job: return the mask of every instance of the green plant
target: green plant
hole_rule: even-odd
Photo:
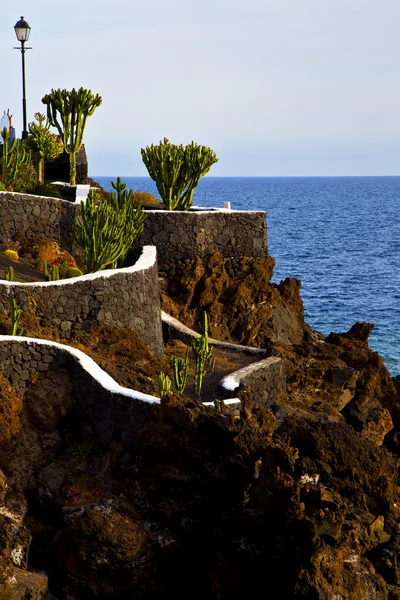
[[[61,198],[61,194],[59,188],[48,181],[42,184],[37,182],[27,190],[27,193],[33,194],[39,196],[57,198]]]
[[[81,202],[81,215],[73,231],[73,236],[77,244],[85,250],[85,256],[87,272],[95,272],[103,269],[107,266],[116,264],[117,260],[126,255],[134,240],[143,231],[145,215],[140,206],[137,210],[129,199],[129,194],[120,190],[119,195],[111,194],[109,200],[101,199],[97,192],[92,189],[86,202]]]
[[[14,270],[12,266],[9,266],[6,271],[5,275],[5,279],[9,281],[14,281]]]
[[[213,353],[213,347],[209,346],[208,333],[208,317],[205,311],[202,314],[202,335],[192,340],[192,348],[195,359],[195,372],[194,372],[196,392],[196,396],[200,398],[204,375],[206,374],[206,367]]]
[[[37,184],[37,177],[35,169],[33,165],[29,163],[25,163],[20,165],[17,176],[14,182],[14,191],[22,193],[32,193],[31,190],[34,189]]]
[[[31,157],[26,151],[23,142],[15,137],[11,144],[10,141],[10,134],[6,126],[0,133],[3,142],[0,147],[1,151],[1,178],[3,185],[6,190],[13,189],[18,177],[18,175],[22,165],[30,163]]]
[[[171,378],[163,372],[160,372],[159,377],[159,393],[161,398],[171,393]]]
[[[47,265],[47,270],[48,272],[46,278],[49,281],[56,281],[60,279],[60,277],[58,265],[50,264],[51,265]]]
[[[142,205],[159,205],[161,204],[159,199],[149,192],[146,192],[139,190],[133,191],[131,197],[133,202],[135,206]]]
[[[32,151],[33,157],[37,164],[37,174],[39,184],[44,184],[44,164],[45,160],[54,160],[63,150],[63,144],[60,137],[50,131],[50,124],[48,119],[42,114],[38,112],[34,116],[35,120],[28,125],[30,136],[27,142],[27,147]]]
[[[192,142],[186,146],[172,144],[165,138],[157,145],[152,145],[141,149],[142,158],[151,178],[155,181],[162,200],[168,210],[188,210],[192,205],[194,190],[202,176],[206,174],[217,160],[216,154],[210,148],[196,144]]]
[[[7,249],[6,251],[5,249],[4,255],[9,259],[15,262],[18,262],[19,257],[17,252],[15,250]]]
[[[185,388],[187,379],[189,363],[189,349],[185,353],[184,357],[176,357],[174,356],[170,357],[170,363],[173,369],[174,379],[175,386],[179,394],[183,393]]]
[[[22,336],[24,332],[21,328],[18,327],[19,322],[22,312],[20,308],[18,308],[15,298],[10,298],[11,308],[11,320],[12,318],[10,334],[12,336]]]
[[[66,272],[65,276],[66,278],[70,278],[77,277],[83,275],[83,272],[78,268],[74,267],[70,267]]]
[[[98,94],[94,95],[91,91],[83,88],[75,89],[70,91],[60,89],[53,90],[42,98],[42,103],[47,106],[47,117],[51,126],[57,128],[62,140],[65,151],[70,155],[70,181],[71,185],[75,185],[76,181],[76,154],[82,146],[87,117],[92,115],[97,107],[101,106],[102,98]]]

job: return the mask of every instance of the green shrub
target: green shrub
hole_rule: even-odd
[[[132,191],[131,198],[135,206],[142,205],[160,205],[161,203],[159,199],[149,192],[146,192],[139,190],[135,191]]]
[[[32,193],[32,189],[36,187],[38,182],[36,172],[34,166],[31,164],[22,164],[19,168],[17,177],[14,181],[14,191],[21,193]]]

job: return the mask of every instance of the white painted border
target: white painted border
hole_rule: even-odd
[[[233,392],[238,389],[242,380],[248,375],[260,369],[265,369],[273,364],[281,362],[283,360],[279,357],[270,357],[265,360],[253,363],[226,376],[221,380],[221,384],[224,389],[230,392]]]
[[[66,353],[75,358],[82,368],[98,383],[107,391],[113,394],[118,394],[126,397],[132,400],[136,400],[156,405],[160,405],[160,398],[137,391],[120,385],[108,374],[91,358],[83,352],[71,346],[48,340],[19,336],[12,336],[0,335],[0,342],[11,342],[16,345],[20,343],[24,343],[42,345],[56,348]],[[227,405],[237,404],[242,402],[237,398],[221,400]],[[215,402],[204,402],[203,405],[207,407],[215,407]]]
[[[15,344],[22,342],[53,347],[68,353],[75,358],[85,371],[106,390],[111,393],[125,396],[133,400],[137,400],[154,404],[160,404],[160,399],[154,396],[149,395],[121,386],[109,375],[97,365],[97,363],[86,354],[79,350],[70,346],[47,340],[18,336],[8,336],[0,335],[0,342],[11,342]]]
[[[53,202],[62,204],[67,207],[71,207],[71,206],[75,207],[80,205],[80,200],[78,203],[62,199],[63,198],[56,198],[48,196],[42,196],[33,194],[29,194],[24,192],[22,192],[0,191],[0,201],[3,195],[11,195],[12,197],[17,196],[21,197],[22,196],[28,196],[29,198],[43,200],[47,201],[50,200]]]
[[[9,281],[0,279],[0,285],[8,287],[14,287],[31,288],[73,285],[75,283],[79,282],[92,281],[98,279],[111,277],[121,273],[132,273],[147,270],[155,265],[157,261],[156,246],[144,246],[141,255],[134,265],[129,267],[116,269],[109,269],[76,277],[54,281],[21,282]]]
[[[261,348],[246,346],[238,344],[217,340],[209,337],[208,341],[210,345],[235,351],[255,355],[266,355],[266,350]],[[161,311],[161,316],[162,322],[167,324],[183,334],[191,337],[192,338],[199,338],[200,334],[191,329],[175,318],[163,311]]]

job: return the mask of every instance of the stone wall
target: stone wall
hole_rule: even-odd
[[[266,255],[268,251],[266,222],[265,213],[261,211],[208,210],[180,212],[160,210],[146,210],[147,216],[144,227],[144,233],[134,243],[134,247],[144,244],[151,244],[157,247],[158,262],[160,274],[164,276],[178,274],[184,271],[185,264],[198,256],[203,259],[218,251],[225,257],[239,258],[244,256],[257,258]]]
[[[253,399],[256,404],[263,404],[269,407],[275,402],[279,394],[286,390],[286,378],[283,359],[277,357],[271,357],[238,370],[225,377],[220,383],[219,390],[221,398],[227,398],[232,396],[233,394],[241,396],[247,390],[251,391]]]
[[[157,249],[159,271],[163,276],[184,273],[185,265],[198,256],[203,259],[218,251],[226,257],[240,258],[244,256],[256,258],[267,254],[267,231],[265,213],[261,211],[234,211],[222,210],[193,210],[186,212],[180,212],[160,210],[146,210],[146,219],[143,234],[134,241],[131,255],[135,255],[135,250],[145,245],[155,245]],[[72,251],[71,231],[80,210],[80,206],[64,200],[7,192],[0,192],[0,242],[4,243],[7,238],[15,235],[16,231],[21,231],[32,235],[38,239],[53,238],[59,241],[65,250]]]
[[[71,251],[72,245],[71,232],[80,208],[79,206],[67,201],[58,199],[11,192],[0,192],[0,242],[4,243],[9,237],[13,237],[17,231],[33,236],[38,240],[53,238],[59,241],[65,250]]]
[[[81,424],[86,437],[96,436],[105,446],[112,441],[129,443],[141,428],[151,407],[159,405],[160,400],[156,397],[144,394],[120,386],[89,357],[80,351],[73,348],[45,340],[5,336],[0,336],[0,371],[23,393],[29,380],[38,372],[57,369],[61,367],[66,368],[70,376],[77,401],[75,408],[77,421]]]
[[[103,271],[74,278],[51,282],[27,283],[0,281],[0,310],[10,310],[10,296],[15,298],[19,308],[26,311],[28,306],[34,304],[37,315],[47,320],[59,329],[62,338],[68,339],[72,331],[81,329],[89,322],[101,322],[114,327],[127,327],[135,331],[154,355],[160,356],[163,351],[162,329],[160,308],[156,251],[154,247],[148,246],[143,248],[142,254],[134,266],[122,269]]]

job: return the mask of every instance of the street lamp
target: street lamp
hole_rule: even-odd
[[[28,139],[26,112],[26,101],[25,78],[25,51],[33,48],[25,47],[25,43],[28,41],[31,29],[28,23],[25,21],[22,15],[20,19],[14,27],[17,39],[21,43],[21,47],[14,47],[14,49],[18,49],[21,51],[22,59],[22,85],[23,97],[22,101],[23,111],[23,124],[22,139]]]

